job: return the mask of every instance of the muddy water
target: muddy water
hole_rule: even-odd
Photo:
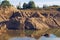
[[[60,29],[54,28],[56,29],[52,29],[40,30],[7,30],[6,32],[2,32],[0,36],[0,40],[60,40],[59,36],[60,38]],[[43,36],[46,34],[48,34],[48,36]]]

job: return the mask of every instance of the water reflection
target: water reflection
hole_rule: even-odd
[[[40,37],[40,39],[38,40],[48,40],[48,39],[52,40],[54,38],[58,38],[53,34],[49,34],[49,37],[44,36]]]
[[[10,40],[36,40],[36,39],[28,37],[16,37],[9,39]]]
[[[46,40],[50,38],[50,39],[55,38],[56,38],[60,37],[60,29],[49,29],[45,30],[7,30],[4,34],[3,32],[1,36],[0,34],[0,40],[45,40],[46,38]]]

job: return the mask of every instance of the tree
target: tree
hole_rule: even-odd
[[[20,9],[20,6],[17,6],[17,9]]]
[[[31,0],[28,4],[24,3],[23,5],[23,9],[27,9],[36,8],[35,5],[36,4],[32,1]]]
[[[35,8],[35,3],[32,1],[31,0],[28,4],[28,8]]]
[[[40,9],[40,7],[38,6],[35,8]]]
[[[23,5],[23,9],[27,9],[28,8],[28,4],[24,3]]]
[[[57,8],[57,11],[60,11],[60,8]]]
[[[60,7],[58,5],[54,5],[51,7]]]
[[[18,4],[17,9],[21,9],[21,4],[19,2],[19,6]]]
[[[11,6],[10,2],[6,0],[5,0],[3,1],[2,1],[1,5],[2,7]]]
[[[43,5],[43,8],[48,8],[48,6],[47,5]]]
[[[8,0],[3,0],[6,1]]]

